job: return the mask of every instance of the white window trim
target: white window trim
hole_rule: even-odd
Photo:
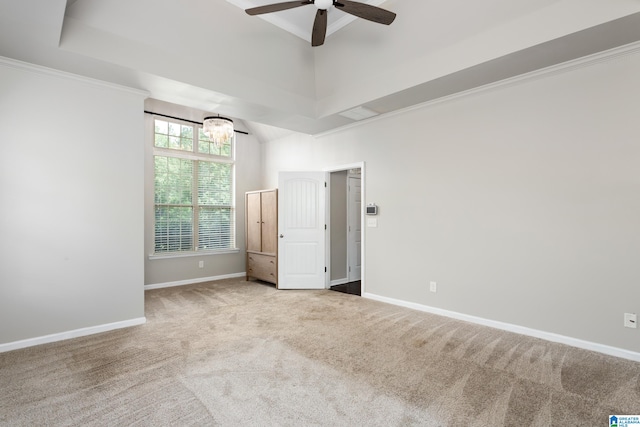
[[[151,260],[165,259],[176,258],[197,257],[202,256],[212,256],[228,254],[236,254],[240,252],[240,248],[236,248],[232,249],[211,250],[191,251],[172,252],[160,253],[154,253],[148,254],[148,259]]]
[[[164,148],[155,146],[155,120],[170,121],[194,127],[196,130],[202,126],[178,119],[169,119],[163,116],[151,114],[151,134],[152,156],[165,156],[181,158],[196,161],[211,161],[222,163],[232,164],[233,175],[232,186],[232,198],[234,230],[234,242],[237,246],[237,218],[235,161],[236,163],[236,137],[234,134],[231,149],[231,153],[230,157],[208,154],[197,154],[193,152]],[[229,248],[217,250],[200,250],[165,252],[153,252],[148,255],[148,259],[152,260],[206,256],[212,256],[228,254],[237,254],[241,250],[236,246],[235,248]],[[155,216],[152,227],[155,242]],[[195,150],[197,138],[195,136],[198,132],[194,132],[194,148]],[[154,184],[155,182],[155,171],[154,173]],[[155,194],[155,183],[153,193]],[[155,200],[153,204],[155,211]]]

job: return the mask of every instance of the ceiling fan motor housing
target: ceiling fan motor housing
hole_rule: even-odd
[[[315,6],[320,10],[328,10],[333,4],[333,0],[315,0],[314,3]]]

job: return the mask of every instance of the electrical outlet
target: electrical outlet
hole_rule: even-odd
[[[624,326],[630,328],[637,328],[637,315],[634,313],[624,313]]]
[[[199,261],[199,268],[203,268],[204,266],[204,261],[200,260],[202,261]]]
[[[436,291],[437,293],[437,283],[434,281],[430,281],[430,291],[435,293]]]

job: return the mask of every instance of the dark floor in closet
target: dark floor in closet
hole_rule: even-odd
[[[361,281],[355,281],[348,283],[339,285],[331,286],[329,290],[350,294],[361,296]]]

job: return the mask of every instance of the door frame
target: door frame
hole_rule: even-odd
[[[360,186],[360,212],[356,212],[361,215],[362,207],[362,179],[361,174],[357,176],[347,174],[347,193],[348,197],[347,206],[347,222],[348,230],[352,225],[352,216],[356,211],[354,202],[352,198],[353,191],[352,184],[357,180]],[[352,275],[356,275],[352,270],[356,257],[352,257],[352,252],[357,243],[351,241],[351,236],[355,236],[358,234],[348,231],[347,242],[347,283],[348,283],[354,280],[361,280],[362,272],[362,256],[360,256],[359,274],[357,279],[352,279]],[[364,226],[360,217],[360,240],[362,237],[362,230]],[[361,239],[359,243],[360,251],[362,251],[362,242]]]
[[[364,295],[366,291],[366,270],[365,266],[366,254],[365,212],[366,202],[366,178],[365,161],[325,168],[323,171],[329,174],[332,172],[346,171],[359,168],[361,171],[361,211],[360,213],[361,219],[361,295]],[[325,244],[325,261],[327,268],[327,272],[331,271],[331,251],[330,231],[325,234],[326,241]],[[327,186],[325,209],[326,209],[326,219],[328,230],[331,230],[330,199],[330,186]],[[325,281],[325,288],[330,289],[330,274],[326,274]]]

